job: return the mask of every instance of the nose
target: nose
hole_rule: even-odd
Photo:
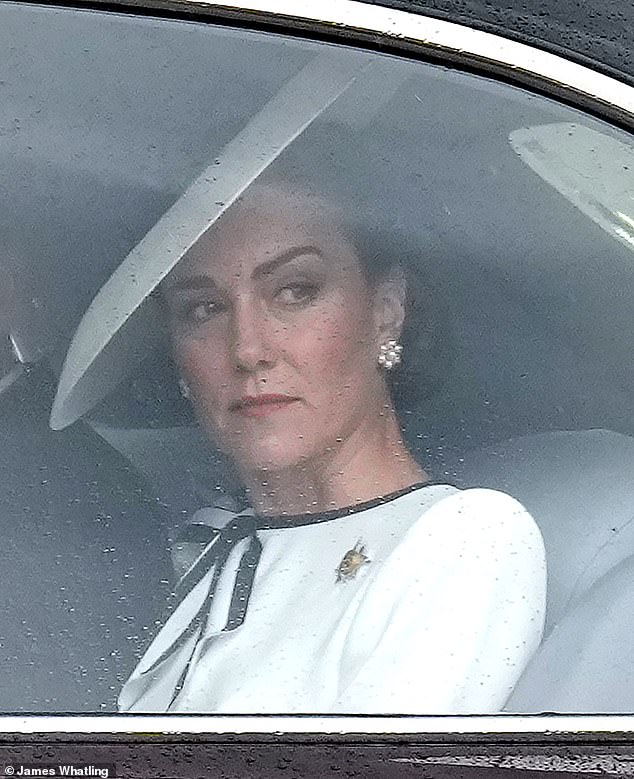
[[[237,303],[232,313],[232,357],[235,370],[243,372],[253,372],[271,367],[274,362],[274,352],[271,341],[269,324],[266,315],[255,300],[245,300]]]

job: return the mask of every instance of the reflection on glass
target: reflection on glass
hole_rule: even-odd
[[[511,144],[522,160],[573,204],[610,234],[622,240],[629,248],[634,248],[634,221],[629,214],[634,213],[634,148],[622,141],[587,127],[570,123],[560,123],[512,131],[510,135]]]
[[[0,306],[1,509],[10,520],[2,561],[8,582],[0,628],[2,706],[26,711],[150,711],[258,713],[459,713],[507,711],[634,711],[634,687],[627,682],[631,601],[633,435],[631,138],[589,117],[513,88],[434,66],[324,45],[190,23],[0,4],[0,57],[15,86],[2,105],[4,190],[0,191],[1,268],[18,292]]]

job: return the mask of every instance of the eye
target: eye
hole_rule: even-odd
[[[195,324],[202,323],[207,321],[220,311],[220,307],[215,301],[200,301],[191,304],[184,309],[184,319]]]
[[[319,289],[318,285],[311,282],[298,282],[287,284],[280,288],[276,294],[276,299],[280,302],[286,305],[294,305],[311,302],[317,296]]]

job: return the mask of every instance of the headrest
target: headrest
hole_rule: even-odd
[[[503,490],[519,500],[533,515],[544,537],[549,577],[546,634],[550,631],[565,609],[605,573],[634,552],[634,438],[611,431],[598,429],[582,431],[564,431],[524,436],[469,453],[451,468],[458,487],[481,486]]]

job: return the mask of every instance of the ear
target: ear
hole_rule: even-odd
[[[405,276],[401,268],[396,266],[385,278],[377,283],[373,298],[373,313],[377,347],[388,339],[399,339],[403,326],[405,315],[407,286]]]

